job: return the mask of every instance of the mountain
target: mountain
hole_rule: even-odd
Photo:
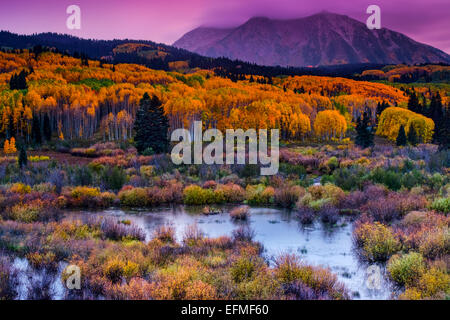
[[[224,57],[251,62],[259,65],[300,67],[345,64],[371,63],[382,64],[450,63],[450,56],[444,52],[430,46],[415,41],[400,33],[383,28],[378,30],[369,30],[365,24],[344,15],[324,12],[307,17],[290,20],[275,20],[263,17],[252,18],[245,23],[235,28],[224,29],[200,27],[187,33],[174,43],[175,47],[182,48],[208,57]]]
[[[170,62],[181,61],[186,62],[189,68],[197,68],[214,70],[217,74],[235,79],[239,76],[245,74],[261,75],[267,77],[282,75],[313,75],[350,77],[354,74],[363,72],[365,70],[382,68],[383,64],[363,64],[339,65],[316,68],[289,68],[265,66],[221,57],[217,58],[206,57],[189,51],[172,46],[144,40],[133,40],[127,39],[117,40],[103,40],[85,39],[63,34],[51,33],[44,33],[29,35],[20,35],[6,31],[0,31],[0,49],[4,50],[17,49],[29,49],[38,46],[55,49],[59,52],[77,56],[86,55],[92,59],[103,59],[112,63],[134,63],[141,64],[153,69],[170,71]],[[217,40],[216,35],[222,35],[213,29],[210,37],[211,41]]]

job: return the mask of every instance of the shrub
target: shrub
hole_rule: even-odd
[[[111,299],[118,300],[150,300],[154,298],[152,295],[153,294],[154,286],[150,283],[143,279],[137,277],[130,279],[129,283],[115,283],[117,284],[108,283],[105,288],[105,298],[109,300]]]
[[[367,201],[367,197],[365,193],[360,191],[355,191],[351,192],[347,195],[345,197],[340,204],[341,209],[342,208],[349,209],[360,209]]]
[[[360,222],[356,224],[353,234],[356,245],[362,249],[363,256],[370,261],[386,261],[392,255],[401,249],[401,245],[399,241],[388,227],[378,222],[373,223],[367,222]]]
[[[154,168],[155,167],[147,165],[149,166],[141,166],[139,170],[141,176],[146,179],[150,179],[154,174]]]
[[[145,241],[145,233],[139,228],[135,226],[131,225],[127,225],[114,220],[110,218],[105,218],[101,221],[100,228],[104,235],[107,239],[124,241],[125,240],[132,240]]]
[[[148,205],[149,201],[146,189],[142,188],[134,188],[130,189],[126,189],[119,192],[118,196],[120,200],[121,205],[129,207],[144,207]]]
[[[34,185],[32,189],[37,192],[44,193],[52,193],[56,191],[56,190],[55,186],[51,183],[47,182],[48,183],[43,183],[35,185]]]
[[[234,220],[246,220],[249,216],[250,215],[249,210],[250,208],[247,206],[241,206],[236,208],[235,208],[230,211],[230,217]]]
[[[421,210],[427,207],[428,202],[424,195],[417,195],[409,193],[398,193],[396,194],[392,194],[388,196],[388,201],[393,201],[396,203],[397,209],[400,215],[404,215],[411,211],[416,210]]]
[[[362,168],[358,167],[353,167],[349,168],[342,168],[334,170],[332,175],[334,183],[338,186],[347,191],[358,189],[362,189],[363,184],[366,174],[366,170]]]
[[[427,212],[419,211],[413,211],[409,213],[402,219],[402,225],[407,226],[420,226],[427,218]]]
[[[109,207],[113,205],[117,198],[115,194],[111,192],[102,192],[97,198],[97,203],[99,207],[103,207],[105,208]]]
[[[274,197],[274,203],[279,206],[281,207],[290,208],[294,207],[297,202],[301,196],[302,197],[305,193],[305,189],[299,186],[285,186],[287,187],[282,187],[275,190]]]
[[[31,187],[28,185],[21,183],[16,183],[11,186],[10,191],[14,193],[18,193],[24,195],[22,194],[27,194],[31,192]]]
[[[323,268],[304,265],[300,263],[297,256],[286,254],[277,258],[276,262],[276,266],[274,271],[277,278],[284,287],[288,286],[293,283],[300,281],[313,290],[314,294],[325,299],[348,299],[348,293],[343,284],[337,281],[337,277],[328,270]]]
[[[100,195],[100,189],[98,188],[89,187],[83,186],[80,186],[73,188],[70,194],[73,198],[78,199],[80,199],[84,197],[91,198],[93,198]]]
[[[302,224],[312,224],[315,218],[315,214],[314,210],[313,210],[308,207],[304,206],[301,206],[297,208],[297,215],[299,219]]]
[[[110,168],[110,167],[104,170],[102,173],[101,179],[103,184],[106,189],[116,191],[120,190],[125,183],[127,178],[126,174],[123,169],[116,166],[112,168]]]
[[[334,225],[338,222],[339,218],[339,210],[334,207],[331,205],[325,205],[319,210],[318,214],[320,217],[322,222],[330,224],[330,225]]]
[[[395,199],[386,197],[388,198],[380,198],[368,201],[364,208],[368,213],[372,217],[377,221],[384,222],[389,222],[395,219],[395,218],[399,217],[400,213],[397,207],[397,203]]]
[[[400,255],[395,255],[390,258],[387,265],[387,269],[390,274],[391,278],[397,283],[401,285],[410,285],[416,282],[419,278],[424,272],[426,267],[425,262],[423,256],[419,253],[413,252],[409,252],[411,253]]]
[[[447,214],[450,213],[450,197],[446,197],[448,198],[439,198],[434,200],[430,207],[433,210]]]
[[[273,200],[275,192],[274,188],[269,186],[270,187],[265,187],[265,186],[261,184],[259,185],[248,185],[246,189],[246,199],[248,204],[255,205],[261,205],[273,203]]]
[[[217,299],[217,293],[215,288],[211,285],[201,280],[195,280],[190,283],[190,285],[186,287],[184,299],[189,300],[212,300]]]
[[[153,238],[157,239],[165,243],[174,243],[175,241],[175,230],[173,227],[169,226],[160,226],[155,230],[153,234]]]
[[[235,241],[250,242],[254,239],[255,235],[255,232],[250,227],[246,226],[242,226],[238,228],[234,230],[233,230],[232,234],[233,238]]]
[[[402,174],[398,172],[396,172],[392,169],[386,170],[380,167],[377,168],[371,172],[370,176],[370,180],[376,183],[384,184],[386,186],[390,189],[395,191],[400,189],[401,188],[401,184]]]
[[[332,157],[330,157],[327,162],[327,166],[332,170],[333,170],[339,167],[339,163],[338,159],[334,156]]]
[[[215,189],[217,185],[217,183],[213,180],[209,180],[207,181],[203,184],[203,188],[206,189]]]
[[[215,190],[216,193],[222,193],[225,199],[226,204],[227,203],[239,203],[245,200],[245,196],[246,194],[244,189],[240,186],[233,183],[227,183],[229,184],[222,185],[218,185]]]
[[[345,195],[344,191],[340,188],[332,184],[326,184],[324,187],[325,194],[325,198],[330,199],[332,204],[335,205],[337,205],[344,199]]]
[[[9,258],[0,255],[0,300],[12,300],[16,298],[18,294],[17,289],[19,286],[19,278],[16,270],[13,266]]]
[[[445,270],[441,270],[435,267],[432,267],[426,271],[419,280],[417,287],[421,294],[421,296],[426,298],[430,297],[434,297],[439,299],[443,299],[447,298],[450,288],[450,276]]]
[[[310,195],[311,195],[312,199],[313,200],[317,200],[321,199],[325,197],[325,189],[323,186],[319,185],[312,185],[314,186],[310,186],[307,190]]]
[[[299,279],[301,276],[301,268],[300,264],[299,259],[296,255],[290,254],[283,254],[278,257],[275,263],[276,264],[275,273],[276,277],[278,278],[281,283],[287,284]]]
[[[258,258],[252,257],[247,257],[243,256],[236,260],[232,265],[230,269],[230,272],[233,280],[238,283],[252,279],[256,272],[259,266],[260,262]]]
[[[34,268],[39,269],[45,269],[55,271],[57,268],[57,258],[55,254],[56,253],[50,252],[41,253],[37,252],[33,252],[26,255],[26,257],[29,262]]]
[[[190,205],[199,205],[210,204],[215,203],[215,195],[213,190],[207,189],[203,189],[199,186],[195,185],[190,185],[185,188],[183,192],[184,199],[184,203]]]
[[[104,265],[103,270],[103,274],[113,283],[117,283],[121,280],[124,275],[124,270],[126,266],[125,262],[124,262],[116,257],[111,259]]]
[[[447,227],[437,227],[425,231],[422,236],[419,242],[419,252],[423,254],[426,258],[434,258],[447,255],[450,253],[450,229]]]
[[[45,221],[56,220],[59,215],[59,211],[54,207],[43,201],[37,199],[30,202],[22,204],[22,203],[13,206],[9,215],[12,220],[28,223],[39,221]]]
[[[204,234],[200,229],[197,224],[193,224],[188,226],[184,229],[183,242],[184,243],[189,246],[192,246],[196,244],[204,238]]]
[[[93,176],[91,171],[89,167],[83,166],[79,166],[81,167],[76,167],[75,171],[73,172],[72,179],[71,179],[74,185],[81,185],[79,186],[88,185],[92,185],[93,181]]]
[[[43,209],[43,204],[38,200],[37,202],[26,204],[18,204],[11,208],[11,213],[10,215],[13,220],[28,223],[34,222],[38,220],[40,214]]]

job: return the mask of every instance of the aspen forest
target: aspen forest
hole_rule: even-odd
[[[37,132],[43,132],[45,126],[51,133],[52,138],[63,140],[73,140],[78,139],[112,141],[127,140],[132,137],[133,124],[140,100],[145,92],[159,97],[170,123],[170,130],[190,127],[194,120],[203,120],[205,128],[216,128],[222,130],[230,128],[280,129],[284,140],[306,140],[322,141],[344,138],[347,130],[353,127],[366,108],[369,108],[372,122],[377,122],[377,106],[383,104],[397,108],[398,117],[388,117],[393,125],[388,128],[379,127],[377,134],[381,136],[394,137],[403,118],[414,118],[419,135],[423,142],[428,142],[433,134],[435,124],[407,111],[408,96],[402,90],[388,85],[347,79],[312,76],[297,76],[273,79],[273,84],[260,84],[256,75],[234,82],[228,79],[215,76],[213,72],[206,70],[194,70],[187,74],[152,70],[142,66],[130,64],[111,65],[91,60],[82,63],[80,59],[44,51],[37,59],[34,54],[26,51],[22,53],[0,53],[0,78],[2,89],[0,97],[1,132],[2,138],[19,137],[30,143]],[[27,90],[9,90],[9,83],[12,75],[26,72]],[[448,103],[448,97],[442,92],[444,106]]]

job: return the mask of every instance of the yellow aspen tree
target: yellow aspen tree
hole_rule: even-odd
[[[9,152],[10,154],[18,152],[17,151],[16,146],[16,142],[14,137],[11,137],[10,141],[9,142]]]
[[[4,143],[4,153],[6,154],[10,154],[10,146],[9,141],[7,138]]]

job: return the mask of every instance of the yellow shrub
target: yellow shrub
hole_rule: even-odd
[[[95,188],[93,187],[79,186],[72,189],[71,194],[72,197],[78,199],[84,197],[92,197],[92,198],[100,195],[100,189],[96,187]]]
[[[24,183],[16,183],[12,185],[10,189],[11,192],[22,194],[26,194],[31,192],[31,186],[23,184]]]
[[[154,174],[154,167],[149,165],[147,166],[141,166],[140,169],[140,175],[144,178],[148,179],[152,177]]]

